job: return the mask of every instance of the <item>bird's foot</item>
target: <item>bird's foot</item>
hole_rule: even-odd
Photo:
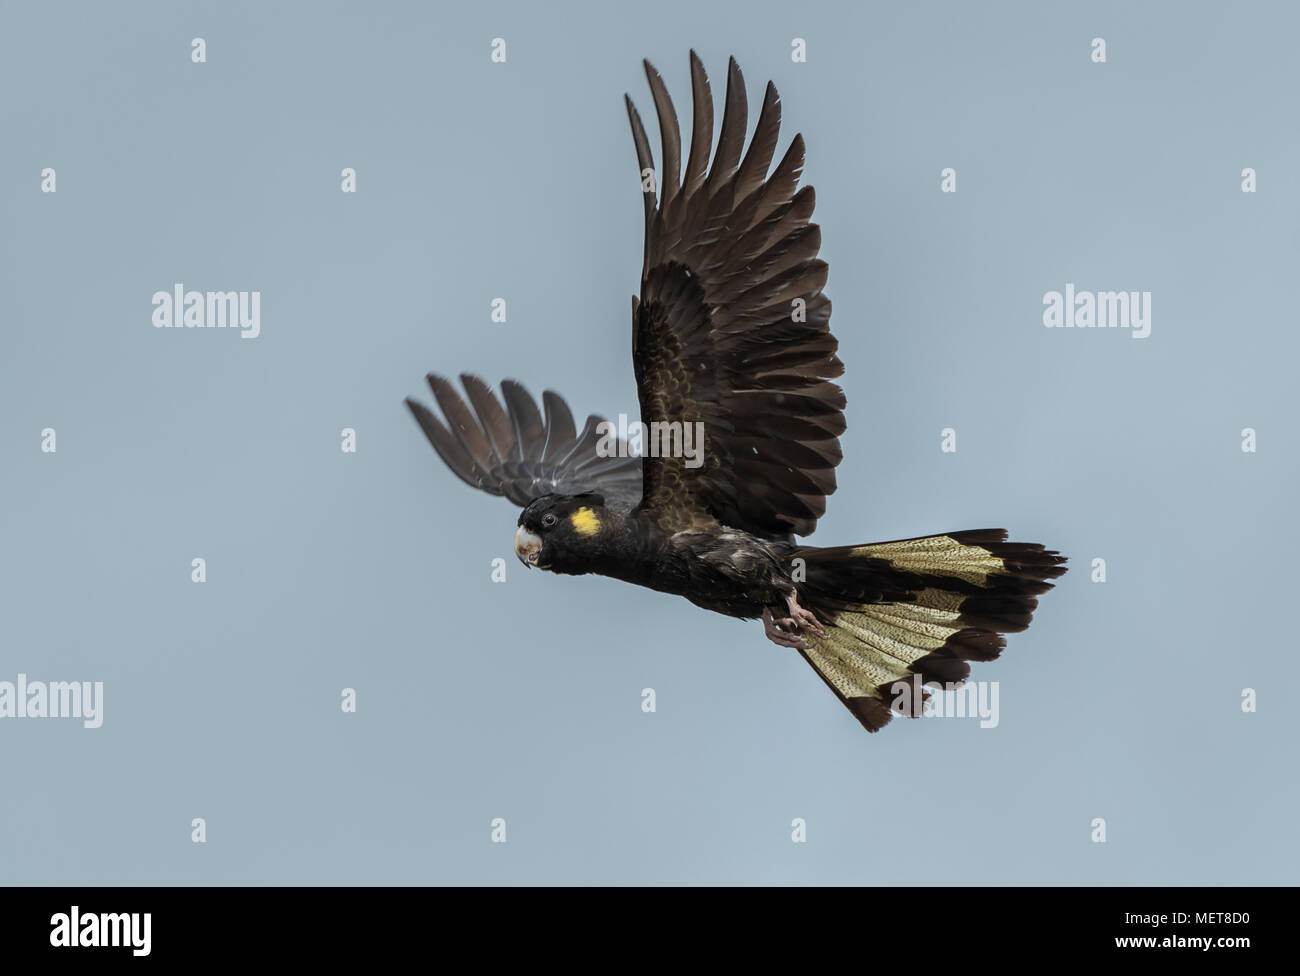
[[[765,635],[773,642],[780,646],[802,650],[807,647],[807,641],[798,633],[805,630],[821,637],[825,637],[825,631],[815,614],[799,605],[796,592],[792,591],[786,598],[786,604],[789,616],[777,618],[769,608],[764,608],[762,614]]]
[[[794,632],[798,630],[798,624],[791,618],[775,618],[770,609],[764,607],[761,617],[763,622],[765,635],[774,643],[780,646],[801,650],[806,648],[806,642]]]
[[[796,591],[792,591],[786,598],[787,605],[791,618],[786,618],[787,622],[791,620],[795,623],[795,629],[806,628],[810,630],[818,636],[825,637],[825,632],[815,614],[804,608],[798,603]]]

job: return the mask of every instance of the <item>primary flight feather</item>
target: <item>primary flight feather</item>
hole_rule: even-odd
[[[712,161],[714,100],[702,62],[691,52],[692,132],[684,170],[676,111],[658,71],[644,62],[660,131],[662,167],[657,170],[644,126],[629,97],[626,102],[644,188],[645,240],[640,296],[633,299],[632,356],[643,424],[655,436],[643,456],[632,456],[594,414],[579,429],[563,397],[547,390],[540,405],[514,380],[501,383],[501,399],[476,376],[461,375],[464,397],[442,376],[427,376],[442,418],[413,398],[405,401],[441,459],[466,483],[520,505],[514,549],[525,565],[569,575],[597,573],[685,597],[700,607],[739,618],[761,619],[768,639],[799,652],[869,732],[880,729],[895,714],[919,715],[924,698],[896,692],[897,683],[958,683],[969,675],[969,662],[997,658],[1007,633],[1025,629],[1041,595],[1065,570],[1063,557],[1036,544],[1009,543],[1001,529],[976,530],[856,546],[823,548],[800,545],[795,537],[811,535],[835,487],[846,399],[833,380],[844,372],[829,325],[831,310],[811,187],[798,188],[805,146],[798,134],[773,170],[780,123],[780,98],[770,81],[747,149],[748,102],[740,68],[730,60],[723,116]]]

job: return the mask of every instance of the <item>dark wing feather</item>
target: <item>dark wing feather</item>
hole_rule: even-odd
[[[652,457],[644,444],[644,507],[673,530],[712,521],[775,539],[810,534],[836,486],[834,469],[842,458],[837,437],[845,430],[843,392],[831,381],[844,371],[829,324],[831,304],[823,293],[828,265],[817,258],[821,234],[811,219],[816,198],[811,187],[797,189],[805,148],[798,134],[769,178],[767,174],[778,142],[781,100],[770,82],[747,153],[744,149],[747,106],[743,76],[734,59],[730,61],[724,112],[712,166],[707,161],[713,130],[713,101],[704,67],[692,51],[693,132],[684,174],[679,174],[680,136],[675,110],[658,72],[645,65],[660,127],[665,170],[656,181],[661,193],[646,192],[645,254],[640,299],[633,302],[633,354],[643,424],[703,423],[704,463],[691,469],[681,457]],[[640,170],[655,170],[650,144],[635,106],[626,99]]]
[[[543,394],[542,410],[522,385],[509,379],[501,384],[504,407],[488,385],[474,375],[460,375],[469,403],[447,379],[431,373],[427,378],[443,419],[419,402],[408,397],[405,402],[439,456],[465,482],[490,494],[502,495],[521,507],[546,494],[574,494],[591,491],[603,494],[609,507],[629,512],[641,499],[641,459],[628,456],[626,441],[616,441],[612,456],[604,456],[597,450],[603,438],[598,428],[604,419],[592,414],[579,435],[567,402],[551,390]]]

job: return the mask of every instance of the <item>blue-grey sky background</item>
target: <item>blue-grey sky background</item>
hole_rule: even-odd
[[[1296,881],[1292,594],[1296,578],[1297,340],[1299,15],[1289,4],[965,3],[357,4],[23,3],[0,3],[0,452],[0,679],[104,681],[104,722],[0,719],[0,883],[1232,883]],[[686,117],[689,48],[700,51],[720,102],[728,54],[745,70],[753,120],[769,77],[782,94],[783,140],[804,133],[849,401],[838,489],[812,542],[830,546],[997,525],[1068,554],[1072,569],[1042,601],[1033,626],[973,677],[1000,682],[1000,726],[982,730],[974,720],[899,720],[869,737],[797,654],[766,642],[759,627],[614,581],[526,573],[510,552],[516,509],[462,485],[436,458],[402,404],[433,370],[558,389],[578,413],[636,414],[628,311],[641,263],[642,207],[622,95],[631,92],[658,143],[640,58],[654,61]],[[262,336],[151,327],[151,295],[174,286],[262,292]],[[1043,328],[1042,296],[1065,287],[1152,292],[1152,334]],[[342,168],[356,168],[358,193],[339,192]],[[958,453],[940,453],[942,428],[957,429]],[[957,193],[939,192],[942,168],[957,169]],[[357,430],[357,453],[339,451],[342,427]],[[207,559],[208,582],[189,581],[193,557]],[[1241,193],[1242,168],[1258,171],[1258,193]],[[341,713],[342,688],[357,689],[357,714]],[[207,63],[190,62],[191,38],[206,39]],[[492,38],[506,38],[508,62],[490,62]],[[1258,453],[1242,453],[1242,428],[1258,430]],[[40,452],[43,428],[57,429],[57,454]],[[489,321],[496,296],[508,299],[508,322]],[[207,820],[207,844],[190,843],[194,817]],[[1242,689],[1258,690],[1258,713],[1242,713]],[[508,582],[491,582],[493,558],[507,558]],[[794,37],[807,39],[808,63],[791,62]],[[40,192],[43,168],[57,170],[57,193]],[[807,821],[807,844],[791,843],[792,819]],[[490,842],[495,817],[507,820],[508,843]],[[1096,36],[1107,40],[1107,64],[1089,60]],[[1107,560],[1107,582],[1090,581],[1093,558]]]

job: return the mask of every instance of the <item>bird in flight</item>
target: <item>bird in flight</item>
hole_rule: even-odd
[[[712,162],[714,103],[704,66],[691,51],[692,129],[683,171],[679,121],[663,80],[647,60],[645,68],[660,131],[662,168],[656,169],[649,140],[632,99],[625,97],[642,184],[645,220],[640,295],[632,301],[632,358],[643,428],[651,433],[637,457],[600,416],[589,416],[580,432],[564,398],[546,390],[539,405],[517,381],[503,381],[500,398],[477,376],[461,374],[464,396],[445,377],[426,377],[443,419],[413,398],[405,401],[438,455],[464,482],[521,506],[513,548],[524,565],[567,575],[595,573],[684,597],[699,607],[736,618],[761,620],[767,638],[801,654],[868,731],[878,731],[894,714],[921,715],[925,695],[903,695],[896,684],[952,686],[968,677],[971,662],[997,658],[1007,633],[1026,629],[1040,596],[1065,569],[1063,557],[1036,544],[1010,542],[1002,529],[968,530],[888,542],[823,548],[797,542],[813,532],[835,487],[846,398],[834,380],[844,372],[829,325],[830,312],[812,186],[798,187],[805,145],[798,134],[769,175],[778,140],[781,100],[770,81],[747,149],[747,93],[737,61],[730,59],[720,131]]]

